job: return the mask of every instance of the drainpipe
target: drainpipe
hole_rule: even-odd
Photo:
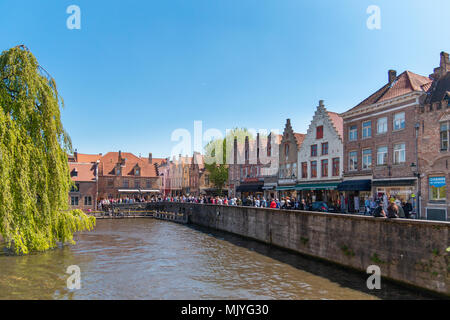
[[[419,168],[418,149],[418,139],[420,124],[418,121],[415,125],[415,134],[416,132],[415,147],[417,171],[415,174],[417,178],[417,187],[418,189],[416,197],[416,211],[417,211],[416,215],[416,219],[420,219],[422,215],[421,214],[420,202],[421,198],[421,177]]]

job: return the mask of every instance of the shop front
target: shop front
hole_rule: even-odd
[[[362,180],[345,180],[337,186],[337,190],[339,191],[341,211],[343,212],[358,213],[364,212],[364,202],[366,198],[370,198],[371,194],[371,180],[366,179]]]
[[[384,204],[391,199],[398,200],[401,202],[411,202],[414,211],[416,203],[414,198],[417,188],[417,179],[389,179],[391,180],[383,179],[374,179],[372,182],[373,189],[373,193],[377,199],[383,200]]]
[[[236,193],[240,194],[241,199],[245,199],[249,197],[250,196],[254,197],[258,197],[262,199],[264,191],[263,189],[264,183],[262,182],[258,182],[256,183],[243,183],[239,185],[236,189]]]
[[[429,176],[428,179],[427,189],[428,197],[424,198],[425,205],[421,204],[425,210],[426,218],[427,220],[448,221],[447,204],[447,199],[446,176],[442,174],[441,175]]]
[[[339,202],[339,192],[337,188],[340,182],[328,182],[326,183],[312,183],[300,184],[296,185],[295,189],[299,197],[299,200],[304,199],[307,204],[311,204],[314,202],[321,201],[325,202],[330,206],[338,208]]]

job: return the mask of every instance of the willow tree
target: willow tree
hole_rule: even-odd
[[[72,150],[70,139],[64,129],[60,119],[60,110],[63,106],[63,101],[58,94],[56,83],[38,63],[33,54],[22,45],[0,53],[0,233],[6,246],[18,254],[26,254],[32,251],[43,251],[57,246],[58,243],[74,243],[73,238],[74,231],[91,230],[95,224],[95,218],[89,217],[79,210],[69,210],[68,193],[72,184],[69,173],[67,154]]]

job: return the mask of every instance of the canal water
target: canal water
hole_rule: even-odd
[[[118,219],[114,220],[97,220],[96,230],[76,235],[76,245],[57,248],[47,252],[25,256],[11,256],[0,253],[0,299],[426,299],[430,296],[382,281],[381,290],[374,292],[366,288],[367,274],[350,271],[284,250],[222,232],[152,219]],[[67,268],[72,265],[78,265],[81,271],[81,289],[67,289]]]

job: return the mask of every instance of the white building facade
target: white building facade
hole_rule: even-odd
[[[337,186],[341,182],[343,170],[343,119],[336,113],[327,111],[321,99],[314,115],[303,142],[298,152],[297,177],[296,191],[300,199],[304,199],[308,203],[319,201],[323,201],[335,207],[339,207],[341,201]]]

